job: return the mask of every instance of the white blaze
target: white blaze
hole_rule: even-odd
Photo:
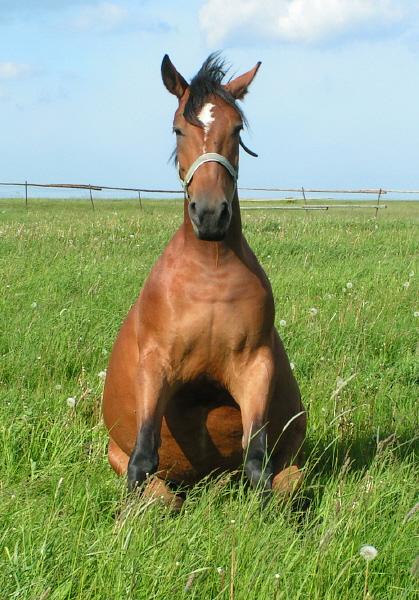
[[[206,103],[201,110],[198,116],[198,118],[204,126],[204,141],[203,152],[205,153],[206,149],[205,147],[207,138],[211,125],[214,121],[213,110],[215,107],[215,105],[211,103]]]

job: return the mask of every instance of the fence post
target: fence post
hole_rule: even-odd
[[[304,187],[300,188],[302,189],[303,199],[304,197],[304,203],[306,207],[307,205],[307,204],[305,192]],[[306,215],[307,213],[307,208],[305,211]]]
[[[138,197],[141,210],[142,210],[143,207],[142,206],[141,192],[142,191],[138,190]]]
[[[92,188],[91,184],[89,184],[90,198],[90,200],[92,205],[92,209],[95,210],[95,208],[93,200],[92,192]]]
[[[382,188],[380,188],[379,191],[377,202],[377,204],[375,212],[375,218],[377,218],[380,202],[380,200],[382,192]]]
[[[27,210],[28,208],[28,184],[26,180],[25,182],[25,206]]]

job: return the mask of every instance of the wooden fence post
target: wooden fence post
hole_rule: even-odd
[[[93,200],[92,192],[92,188],[91,184],[89,184],[90,198],[90,200],[92,205],[92,209],[95,210],[95,208]]]
[[[304,203],[306,207],[307,205],[307,204],[305,192],[304,187],[301,188],[304,200]],[[307,210],[305,212],[307,215]]]
[[[379,189],[377,204],[375,211],[375,218],[377,218],[379,208],[380,204],[380,200],[382,192],[382,188]]]

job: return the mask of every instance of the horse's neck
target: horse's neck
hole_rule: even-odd
[[[184,206],[184,219],[183,228],[185,239],[185,243],[190,249],[199,253],[212,254],[218,246],[218,250],[232,250],[233,252],[241,254],[243,247],[243,240],[242,227],[238,195],[236,190],[232,203],[232,216],[230,225],[224,240],[216,243],[199,240],[195,235],[189,215],[188,208],[188,201],[185,197]]]

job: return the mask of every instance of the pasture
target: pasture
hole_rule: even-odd
[[[273,502],[262,512],[257,497],[242,480],[223,475],[214,482],[204,482],[189,493],[181,513],[175,516],[158,504],[126,498],[125,481],[118,479],[107,464],[106,449],[107,435],[101,422],[100,403],[104,371],[117,330],[152,266],[182,218],[181,202],[151,203],[103,201],[92,211],[88,202],[31,200],[28,211],[16,201],[0,200],[1,321],[0,406],[1,481],[0,486],[1,598],[18,600],[227,599],[339,600],[346,599],[410,599],[417,593],[418,549],[414,536],[417,531],[417,467],[414,452],[417,447],[417,328],[419,321],[417,244],[418,203],[392,203],[374,219],[372,211],[299,212],[251,211],[243,213],[244,232],[270,278],[276,302],[276,323],[291,359],[309,416],[304,485],[292,503]],[[378,556],[367,564],[358,551],[364,543],[376,547]]]

